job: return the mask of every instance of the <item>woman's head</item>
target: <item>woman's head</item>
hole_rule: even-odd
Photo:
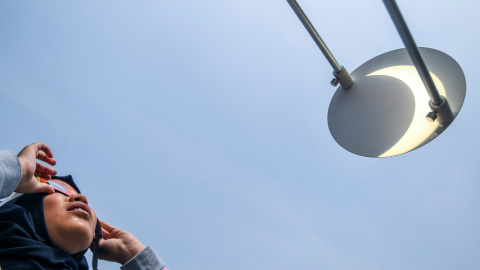
[[[59,193],[48,195],[44,193],[25,194],[11,198],[0,209],[0,264],[3,269],[17,269],[20,264],[26,269],[78,269],[84,270],[88,269],[88,264],[84,256],[93,238],[97,218],[94,211],[88,207],[87,199],[82,195],[70,176],[56,177],[53,183],[61,184],[71,190],[69,197]]]
[[[55,179],[54,182],[63,186],[71,190],[72,195],[66,195],[59,192],[45,196],[43,201],[44,215],[47,232],[51,242],[54,246],[67,252],[73,254],[86,250],[93,241],[97,219],[95,211],[88,206],[88,202],[86,196],[77,192],[71,185],[61,180]]]

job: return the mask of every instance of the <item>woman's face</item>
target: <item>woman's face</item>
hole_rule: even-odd
[[[58,192],[48,195],[44,199],[44,215],[48,234],[54,246],[63,250],[70,254],[74,254],[86,250],[91,244],[94,234],[97,218],[95,212],[88,205],[87,198],[82,194],[77,193],[70,185],[60,180],[52,180],[72,190],[75,195],[67,196]]]

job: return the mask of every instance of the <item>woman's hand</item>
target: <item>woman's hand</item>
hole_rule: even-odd
[[[54,166],[57,162],[53,159],[53,155],[49,147],[43,143],[33,143],[23,148],[17,156],[21,164],[22,172],[19,183],[15,191],[19,193],[38,193],[42,192],[50,194],[54,193],[54,189],[48,184],[38,182],[35,176],[41,177],[45,179],[51,179],[51,176],[56,175],[56,170],[37,162],[37,159],[45,162],[50,165]]]
[[[141,242],[128,232],[119,229],[100,220],[102,228],[103,238],[99,240],[99,258],[103,260],[111,261],[119,263],[123,265],[144,249],[146,248]]]

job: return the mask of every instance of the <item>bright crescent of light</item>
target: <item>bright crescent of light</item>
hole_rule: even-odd
[[[412,92],[415,100],[415,112],[410,126],[400,140],[393,146],[378,157],[384,157],[401,154],[417,148],[423,142],[436,130],[439,124],[436,122],[429,122],[425,117],[431,110],[428,104],[430,99],[425,87],[415,67],[413,66],[401,65],[382,69],[369,74],[366,76],[389,76],[398,79],[406,84]],[[438,77],[434,74],[430,72],[433,80],[440,94],[441,95],[447,98],[444,86]]]

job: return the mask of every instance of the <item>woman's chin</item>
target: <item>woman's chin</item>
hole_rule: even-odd
[[[73,226],[69,226],[69,230],[62,230],[62,233],[54,233],[50,234],[51,241],[56,247],[65,251],[71,254],[75,254],[84,251],[89,248],[94,236],[91,230],[90,226],[85,226],[85,222],[79,222]]]

